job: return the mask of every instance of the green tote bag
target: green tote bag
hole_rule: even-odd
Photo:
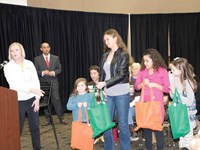
[[[100,90],[100,101],[98,104],[95,98],[95,90],[96,88],[94,86],[93,98],[88,108],[87,107],[88,113],[88,114],[91,126],[92,126],[93,133],[92,137],[94,138],[98,136],[102,133],[109,129],[113,128],[115,125],[115,124],[111,119],[109,110],[102,90]]]
[[[179,94],[176,88],[175,90],[172,103],[168,105],[168,111],[170,122],[172,133],[173,139],[176,139],[185,135],[190,132],[190,126],[189,122],[187,106],[184,103],[183,105]]]

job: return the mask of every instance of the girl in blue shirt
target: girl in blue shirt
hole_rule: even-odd
[[[72,111],[73,121],[77,121],[78,119],[78,115],[79,107],[81,107],[82,111],[82,122],[87,122],[85,112],[86,109],[83,107],[88,107],[90,102],[91,102],[92,98],[92,93],[88,93],[87,84],[87,80],[84,78],[78,78],[75,82],[73,91],[72,92],[68,101],[67,105],[67,109],[71,111]]]

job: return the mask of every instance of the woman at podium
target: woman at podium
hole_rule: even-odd
[[[19,111],[20,133],[21,135],[23,128],[25,115],[27,112],[28,118],[29,126],[31,134],[33,149],[36,150],[40,150],[41,148],[40,141],[39,120],[39,101],[41,96],[43,96],[43,92],[44,91],[40,90],[40,85],[36,70],[32,62],[26,59],[25,58],[25,52],[23,46],[19,43],[14,43],[10,44],[8,51],[9,55],[8,57],[9,61],[4,67],[4,74],[7,81],[9,85],[10,89],[17,91]]]

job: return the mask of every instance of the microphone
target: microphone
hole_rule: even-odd
[[[4,62],[0,64],[0,69],[4,67],[8,62],[9,61],[2,61]]]

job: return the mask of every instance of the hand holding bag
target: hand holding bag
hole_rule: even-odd
[[[84,106],[86,115],[87,123],[86,125],[86,123],[82,123],[82,112],[81,108],[79,108],[78,119],[78,121],[73,121],[72,123],[71,140],[71,145],[72,149],[89,150],[93,150],[93,146],[94,140],[92,137],[93,132],[88,120],[88,117],[87,110]]]
[[[140,128],[144,128],[161,131],[163,130],[162,122],[162,117],[161,106],[160,101],[153,100],[153,92],[151,88],[150,89],[150,94],[151,100],[145,102],[144,99],[144,83],[142,83],[141,100],[137,102],[135,102],[136,118],[136,122],[137,126],[134,130],[136,131],[140,129]]]
[[[92,127],[93,133],[92,137],[94,138],[98,136],[102,133],[109,129],[113,128],[115,125],[115,124],[111,119],[109,110],[105,100],[105,98],[102,90],[100,90],[100,100],[99,105],[97,102],[95,98],[95,94],[96,88],[94,85],[93,97],[89,107],[87,110],[88,110],[88,113],[90,121]]]
[[[189,122],[187,106],[184,103],[183,105],[179,94],[177,90],[178,89],[175,89],[172,103],[168,105],[168,111],[170,122],[173,138],[176,139],[180,137],[185,135],[190,132],[190,126]]]

